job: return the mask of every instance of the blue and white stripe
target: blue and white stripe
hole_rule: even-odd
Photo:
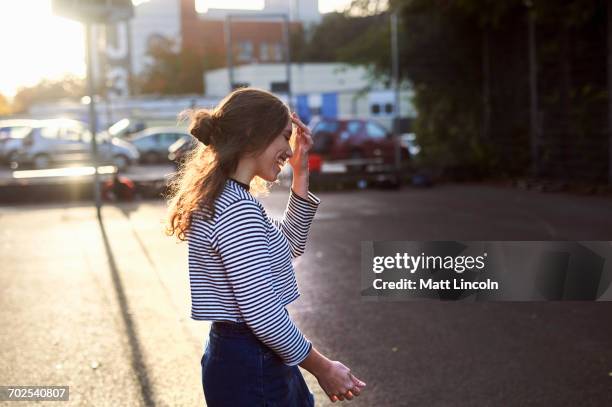
[[[308,354],[312,345],[292,321],[285,307],[300,296],[291,260],[304,253],[308,232],[321,200],[309,191],[307,200],[291,190],[284,216],[281,221],[269,217],[262,204],[234,180],[228,179],[222,192],[216,201],[215,216],[210,221],[194,213],[191,229],[187,232],[189,259],[189,270],[192,304],[191,318],[197,320],[219,320],[245,322],[260,340],[279,355],[288,366],[298,365]]]

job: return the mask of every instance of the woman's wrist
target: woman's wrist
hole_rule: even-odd
[[[308,371],[315,376],[318,377],[324,374],[329,369],[331,365],[331,361],[316,350],[313,345],[312,349],[307,356],[300,364],[300,366]]]
[[[303,168],[296,171],[294,168],[293,173],[293,177],[294,179],[298,178],[307,179],[309,178],[309,168]]]
[[[293,191],[297,194],[305,199],[308,199],[309,179],[309,175],[307,169],[306,172],[302,171],[298,173],[293,172],[292,187]]]

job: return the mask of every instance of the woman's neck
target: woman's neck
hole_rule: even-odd
[[[254,170],[252,161],[244,158],[240,160],[236,170],[230,177],[231,178],[242,183],[249,186],[254,176]]]

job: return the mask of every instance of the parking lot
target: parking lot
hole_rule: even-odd
[[[331,358],[343,362],[369,384],[363,395],[349,403],[358,406],[590,406],[599,407],[611,404],[612,354],[611,308],[608,302],[455,303],[431,301],[395,302],[364,301],[360,295],[360,241],[365,240],[612,240],[612,203],[608,199],[551,194],[474,184],[438,186],[432,189],[362,190],[317,193],[321,200],[304,255],[294,263],[301,297],[287,308],[298,325],[318,349]],[[104,228],[100,229],[91,204],[26,204],[0,206],[0,230],[2,235],[0,285],[5,288],[1,301],[0,322],[4,328],[0,354],[5,363],[0,373],[0,383],[70,385],[71,405],[203,405],[199,364],[210,324],[190,320],[186,247],[163,235],[164,202],[155,200],[121,205],[105,205],[102,212]],[[271,217],[282,217],[289,190],[278,186],[262,201]],[[319,387],[314,376],[303,372],[319,406],[332,405]]]

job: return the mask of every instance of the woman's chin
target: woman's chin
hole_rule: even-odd
[[[267,175],[264,177],[260,177],[267,181],[270,182],[274,182],[276,181],[278,177],[278,173],[273,173],[269,174],[265,174]]]

